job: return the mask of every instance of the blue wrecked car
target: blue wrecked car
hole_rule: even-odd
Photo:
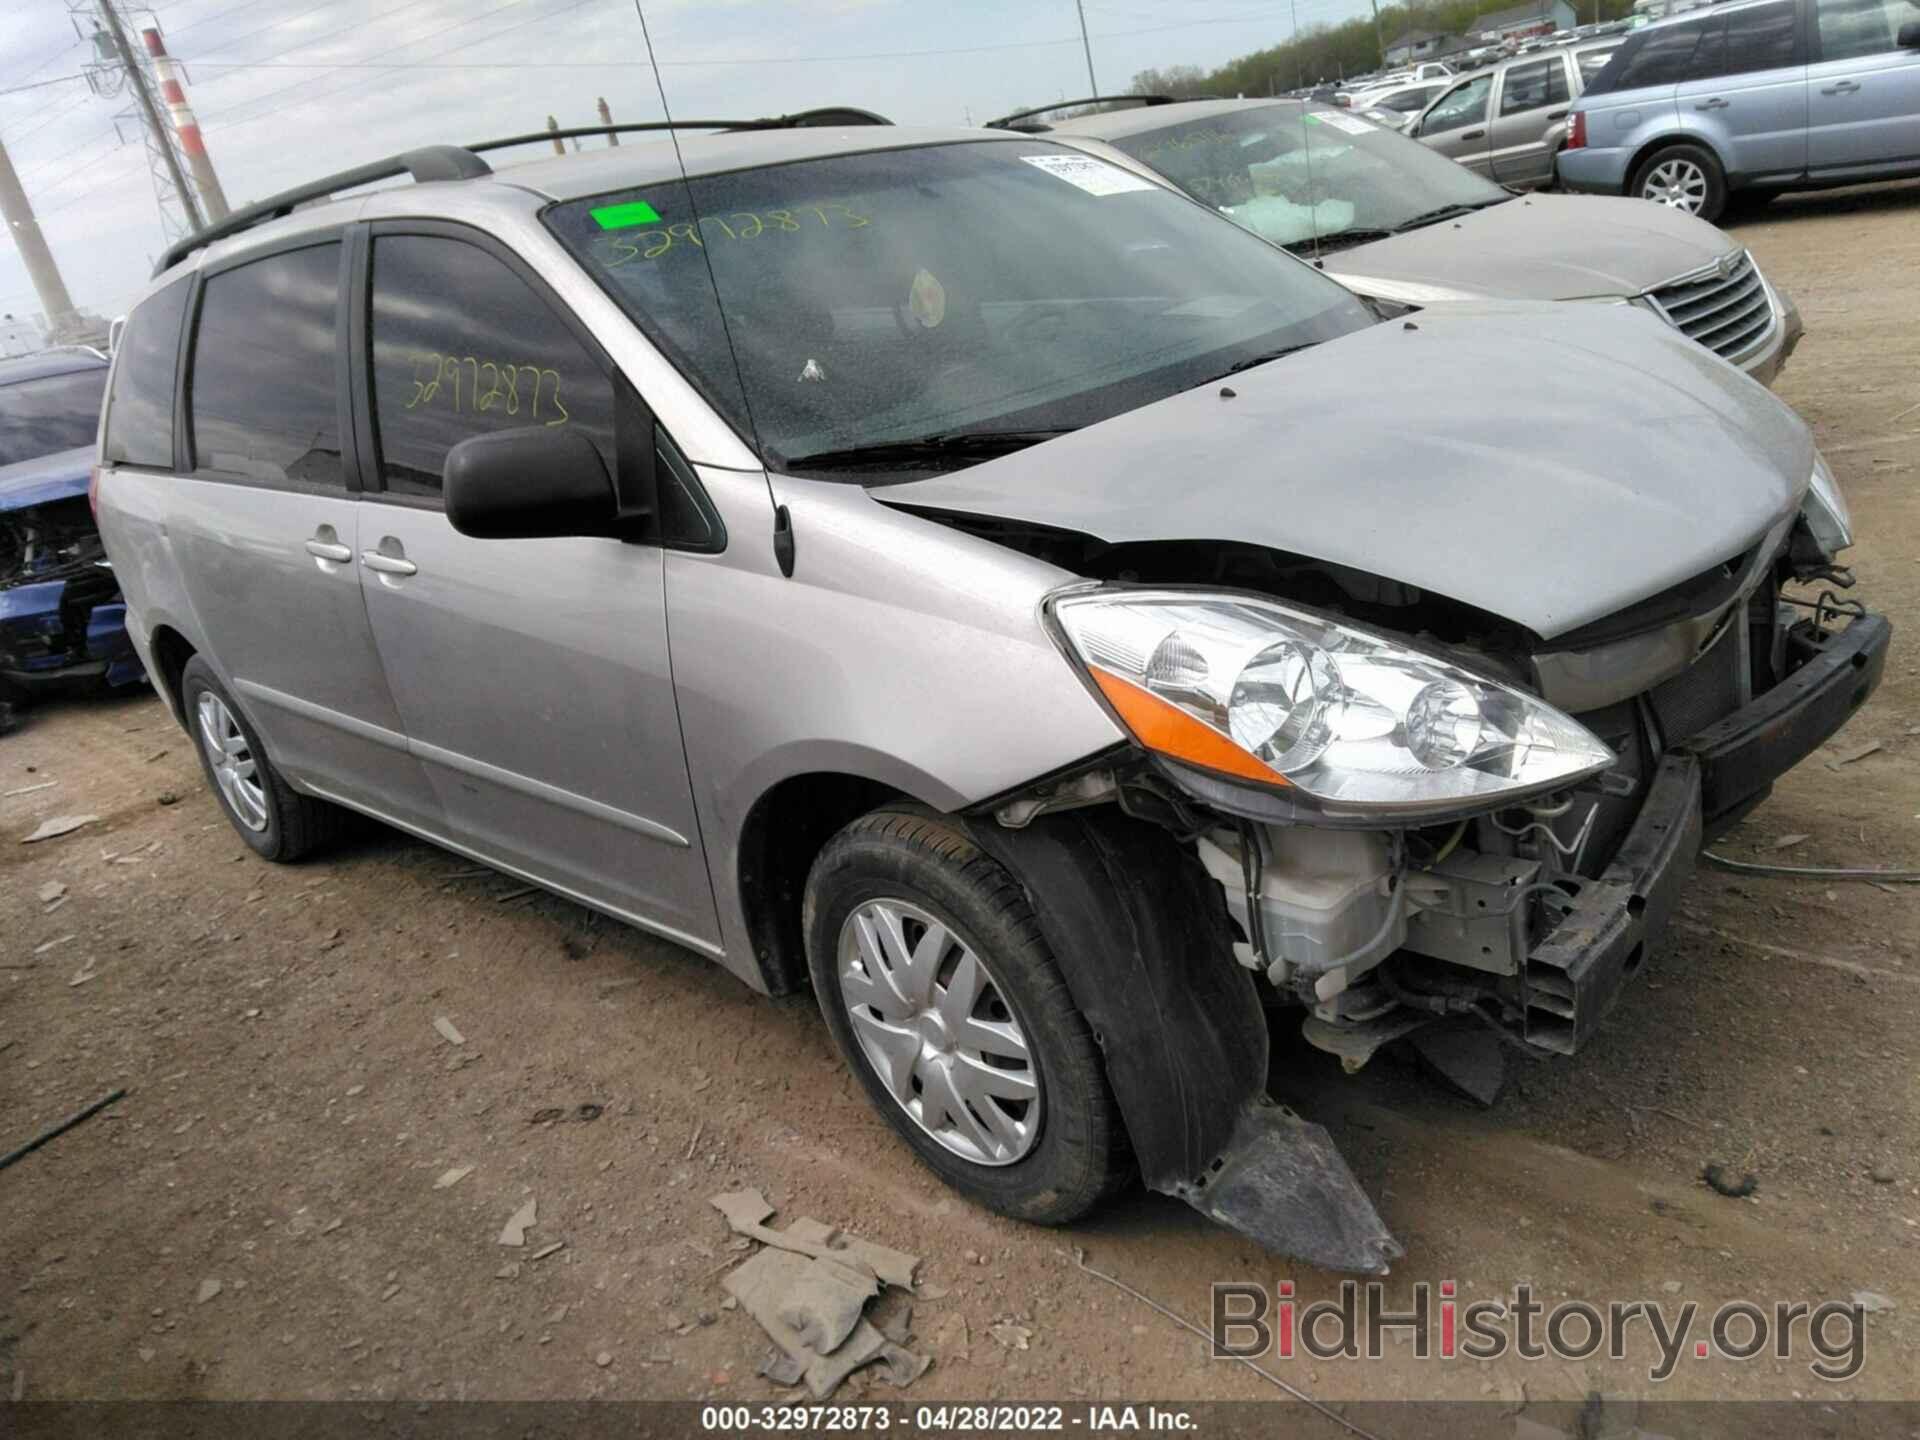
[[[96,350],[74,347],[0,361],[0,731],[10,726],[14,706],[54,690],[112,689],[142,681],[145,674],[125,629],[125,606],[95,524],[88,495],[97,426],[109,365]]]

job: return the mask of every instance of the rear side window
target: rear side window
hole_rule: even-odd
[[[24,381],[0,388],[0,467],[91,444],[98,427],[99,412],[106,374],[105,366],[96,366]]]
[[[1549,59],[1510,68],[1503,81],[1500,114],[1508,115],[1541,108],[1551,104],[1564,104],[1569,98],[1564,62],[1557,55]]]
[[[269,256],[213,275],[204,282],[190,370],[189,411],[197,471],[260,483],[345,488],[339,418],[337,327],[341,245],[331,242]]]
[[[1725,73],[1734,75],[1781,68],[1800,63],[1798,17],[1793,3],[1781,3],[1728,13],[1725,17]]]
[[[120,339],[109,401],[103,453],[104,461],[171,470],[174,463],[173,415],[180,338],[191,288],[191,278],[181,278],[146,300],[132,312]]]
[[[439,496],[446,453],[455,443],[474,435],[527,426],[568,427],[582,431],[598,446],[610,475],[616,472],[613,387],[596,360],[552,307],[507,265],[478,246],[442,236],[377,235],[372,246],[371,355],[381,474],[386,489],[401,494]]]
[[[1575,58],[1583,84],[1590,86],[1595,78],[1617,51],[1618,47],[1607,49],[1595,49],[1578,52]]]
[[[1629,39],[1595,78],[1588,93],[1602,93],[1676,84],[1689,75],[1694,54],[1704,30],[1721,22],[1717,15],[1711,21],[1649,29]]]

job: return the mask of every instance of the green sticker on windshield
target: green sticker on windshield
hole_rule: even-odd
[[[628,228],[645,224],[658,224],[661,217],[651,205],[643,200],[593,209],[589,212],[602,230],[610,230]]]

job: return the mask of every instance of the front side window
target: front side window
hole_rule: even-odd
[[[1042,141],[971,142],[844,155],[673,182],[561,204],[546,212],[546,223],[584,268],[774,466],[840,451],[962,435],[1055,432],[1093,423],[1213,379],[1240,361],[1346,334],[1375,318],[1350,292],[1162,186],[1116,165]]]
[[[103,460],[171,471],[174,464],[174,403],[181,335],[191,291],[191,277],[178,280],[142,302],[129,316],[117,349],[103,445]]]
[[[330,242],[268,256],[210,276],[204,283],[189,372],[189,413],[197,471],[261,484],[345,487],[339,417],[337,322],[341,244]]]
[[[1901,23],[1915,16],[1904,0],[1814,0],[1822,60],[1843,60],[1891,52],[1899,48],[1896,37]]]
[[[0,467],[91,444],[96,434],[107,372],[105,366],[91,367],[19,382],[0,388]]]
[[[1420,128],[1421,134],[1430,135],[1485,122],[1493,77],[1488,75],[1475,78],[1456,88],[1436,104],[1423,118]]]
[[[597,361],[542,297],[506,264],[477,245],[440,235],[376,235],[371,249],[371,357],[381,476],[386,489],[399,494],[439,496],[446,453],[469,436],[513,428],[565,426],[584,433],[597,444],[610,475],[615,471],[613,390]]]

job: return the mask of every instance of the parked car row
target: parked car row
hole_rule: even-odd
[[[1772,286],[1736,240],[1694,217],[1622,199],[1517,194],[1407,139],[1340,110],[1292,100],[1217,100],[1143,106],[1060,121],[1038,132],[1175,186],[1271,241],[1310,259],[1354,291],[1376,300],[1423,306],[1491,298],[1613,301],[1642,307],[1764,382],[1770,382],[1800,341],[1803,325],[1792,299]],[[1497,74],[1496,93],[1517,82]],[[1522,64],[1559,65],[1559,56]]]
[[[240,838],[265,860],[300,860],[358,811],[667,937],[773,994],[810,987],[848,1065],[890,1127],[954,1188],[1012,1216],[1065,1223],[1138,1177],[1272,1248],[1332,1267],[1379,1272],[1401,1248],[1322,1130],[1269,1099],[1269,1008],[1352,1067],[1404,1039],[1451,1073],[1582,1048],[1659,937],[1703,841],[1743,815],[1875,690],[1891,634],[1877,614],[1797,605],[1796,583],[1849,584],[1850,515],[1804,424],[1719,350],[1705,314],[1737,307],[1762,348],[1729,355],[1763,377],[1791,346],[1792,312],[1735,243],[1690,216],[1588,199],[1518,195],[1331,105],[1154,105],[1037,130],[936,130],[791,117],[494,168],[484,146],[425,148],[268,199],[169,249],[118,343],[99,442],[99,525],[128,604],[128,631]]]

